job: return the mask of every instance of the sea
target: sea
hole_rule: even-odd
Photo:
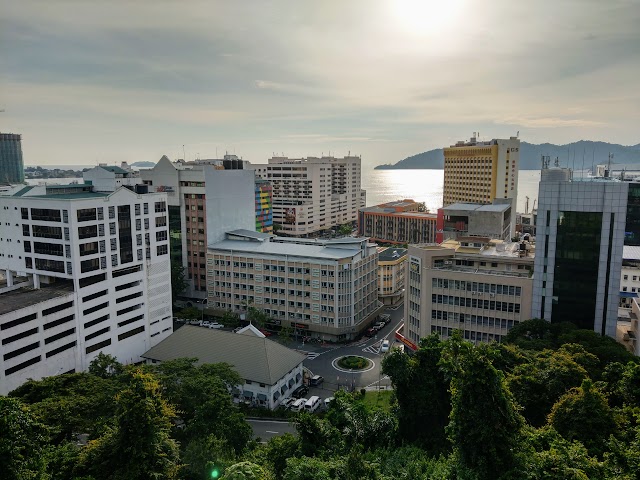
[[[401,199],[412,199],[418,202],[424,202],[429,211],[435,213],[442,205],[444,170],[440,169],[397,169],[383,170],[367,169],[362,172],[362,188],[366,190],[366,201],[367,207]],[[528,197],[529,198],[528,211],[532,210],[534,201],[537,201],[540,176],[540,170],[521,170],[519,173],[518,186],[517,211],[524,214]]]
[[[367,207],[401,199],[412,199],[419,202],[424,202],[430,212],[436,212],[442,205],[444,171],[440,169],[412,169],[380,170],[370,169],[363,169],[362,178],[362,188],[367,191],[366,200]],[[540,170],[523,170],[519,172],[517,207],[517,212],[525,212],[527,197],[529,198],[528,210],[532,209],[538,195],[538,186],[540,179]],[[51,178],[46,180],[40,179],[32,179],[25,181],[30,185],[37,185],[45,182],[49,184],[64,184],[83,180],[76,178]]]

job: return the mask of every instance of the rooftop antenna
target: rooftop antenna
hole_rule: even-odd
[[[519,138],[519,131],[517,131],[517,138]]]
[[[559,167],[559,158],[557,155],[554,161],[554,165],[555,167]]]
[[[542,164],[542,169],[547,169],[549,168],[550,160],[550,156],[548,155],[543,155],[541,156]]]
[[[529,196],[524,197],[526,198],[525,207],[525,214],[528,214],[529,200]]]
[[[186,156],[185,149],[185,145],[183,144],[183,159],[186,163]]]
[[[581,174],[581,178],[584,178],[584,164],[586,152],[586,147],[583,148],[582,166]]]

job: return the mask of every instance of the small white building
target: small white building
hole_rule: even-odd
[[[250,402],[254,405],[274,409],[298,387],[303,384],[303,363],[307,356],[248,330],[241,334],[189,325],[185,325],[154,347],[142,355],[152,363],[168,361],[186,357],[198,359],[198,364],[228,363],[245,381],[233,389],[234,398]]]
[[[134,186],[138,183],[142,183],[140,177],[134,175],[132,171],[116,166],[110,166],[105,164],[101,164],[93,168],[83,172],[83,180],[94,187],[94,191],[99,192],[112,192],[123,186]]]
[[[619,307],[627,309],[632,309],[632,298],[638,298],[640,291],[640,247],[634,246],[625,246],[623,248],[623,252],[620,287],[620,302]]]

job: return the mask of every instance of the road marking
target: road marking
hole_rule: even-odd
[[[265,433],[276,434],[280,433],[279,432],[275,431],[270,431],[266,430]]]
[[[307,358],[308,360],[312,360],[316,358],[321,354],[313,352],[308,352],[307,354]]]
[[[379,347],[374,346],[376,345],[372,345],[362,349],[363,352],[374,354],[379,354]]]

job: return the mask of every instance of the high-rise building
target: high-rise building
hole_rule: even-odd
[[[206,259],[207,245],[222,240],[227,230],[241,228],[253,230],[256,224],[255,185],[253,171],[239,168],[244,166],[246,162],[231,157],[220,160],[201,160],[193,162],[172,162],[164,155],[154,168],[140,171],[141,180],[148,186],[150,192],[164,192],[168,199],[170,234],[172,259],[183,265],[189,286],[182,296],[201,302],[206,299],[207,282],[206,277]],[[225,160],[229,169],[225,169]]]
[[[282,325],[290,325],[297,335],[310,336],[326,340],[340,341],[353,339],[369,325],[381,308],[377,295],[377,245],[369,243],[368,239],[350,237],[328,240],[277,237],[248,230],[229,231],[225,239],[209,246],[208,255],[208,308],[217,310],[221,314],[229,310],[244,315],[250,305],[266,313],[275,329]]]
[[[489,141],[478,141],[475,135],[468,142],[462,141],[444,149],[444,180],[443,203],[444,208],[453,203],[464,203],[491,204],[496,199],[511,199],[512,204],[511,219],[511,234],[515,233],[520,141],[516,136],[508,139],[493,139]]]
[[[560,168],[544,168],[541,173],[538,201],[536,233],[536,245],[537,253],[535,261],[533,316],[553,322],[571,321],[581,328],[589,329],[615,338],[620,290],[620,281],[624,242],[628,212],[627,208],[629,192],[635,190],[637,184],[605,178],[571,178],[571,170]]]
[[[3,226],[0,241],[0,353],[0,395],[13,390],[29,378],[37,379],[61,373],[84,371],[99,352],[113,355],[124,363],[141,362],[140,355],[172,333],[171,287],[166,194],[140,194],[123,187],[109,193],[96,191],[88,184],[48,186],[18,186],[0,196],[0,220]]]
[[[361,157],[348,156],[343,158],[330,157],[298,159],[290,159],[286,157],[274,157],[268,160],[268,164],[262,165],[255,164],[251,166],[258,176],[272,183],[273,193],[273,222],[279,226],[279,234],[294,236],[309,236],[342,225],[356,222],[358,218],[358,210],[366,205],[366,192],[361,189]]]
[[[0,183],[24,183],[24,168],[21,144],[21,135],[8,133],[0,133]]]
[[[256,231],[262,233],[273,233],[273,216],[272,193],[272,189],[271,185],[268,181],[257,178],[255,180],[255,199],[256,221]]]
[[[404,297],[405,287],[405,267],[407,256],[407,249],[391,247],[378,247],[378,296],[384,305],[395,305],[402,301]]]
[[[420,208],[424,205],[409,199],[405,199],[374,206],[359,209],[358,230],[358,235],[369,237],[374,241],[385,243],[401,244],[412,243],[433,243],[436,237],[437,215],[432,213],[421,212]]]
[[[498,341],[515,325],[531,318],[531,307],[533,282],[531,277],[534,261],[534,251],[529,243],[515,243],[479,237],[460,238],[448,240],[439,245],[409,245],[408,252],[404,309],[404,343],[410,348],[416,349],[422,337],[435,333],[446,339],[456,330],[461,330],[465,339],[475,342]]]

